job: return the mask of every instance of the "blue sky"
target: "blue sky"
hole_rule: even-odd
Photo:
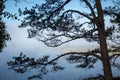
[[[7,42],[7,47],[4,48],[3,53],[0,54],[0,79],[3,78],[3,80],[8,80],[13,78],[14,79],[15,75],[18,79],[25,78],[23,77],[27,75],[16,74],[13,72],[8,70],[8,66],[6,65],[6,61],[7,62],[12,59],[13,56],[18,56],[20,52],[22,52],[28,56],[31,57],[39,58],[43,55],[51,55],[52,57],[56,57],[56,55],[58,55],[62,54],[66,52],[74,52],[72,51],[80,52],[89,51],[87,50],[92,49],[99,46],[96,42],[92,43],[90,43],[86,41],[83,39],[81,39],[69,42],[60,46],[55,48],[49,47],[48,47],[41,42],[36,40],[35,38],[28,39],[27,36],[27,28],[20,28],[17,26],[21,23],[20,22],[12,19],[4,19],[4,22],[5,20],[7,26],[7,30],[10,35],[12,39],[12,40]],[[14,13],[18,13],[18,8],[20,8],[24,9],[24,7],[29,7],[29,8],[33,5],[37,3],[40,4],[44,1],[42,0],[26,0],[29,2],[21,2],[16,5],[18,6],[15,6],[15,2],[12,0],[8,0],[6,3],[6,11],[8,11],[14,14]],[[66,9],[72,8],[73,9],[78,8],[76,9],[81,9],[79,5],[80,5],[79,0],[72,0],[72,1],[67,7],[66,5]],[[70,73],[73,77],[73,73],[72,69],[74,68],[70,68],[68,72],[68,76]],[[99,72],[98,69],[94,69],[94,72],[92,69],[92,73],[97,72]],[[86,75],[88,72],[85,73],[80,71],[80,74]],[[110,5],[110,2],[109,4],[103,3],[105,5]],[[75,71],[74,73],[75,77],[77,73]],[[62,60],[61,63],[64,63]],[[108,2],[111,0],[107,0]],[[95,68],[98,68],[99,64],[98,66]],[[89,72],[90,74],[91,76],[91,72]],[[60,76],[59,74],[58,76]],[[78,74],[79,76],[79,73]],[[18,76],[19,75],[21,76]]]
[[[7,25],[7,29],[10,34],[12,38],[13,39],[9,42],[12,42],[16,47],[17,49],[18,47],[19,51],[21,51],[25,49],[31,51],[31,50],[36,51],[40,48],[40,49],[44,51],[44,49],[47,49],[49,53],[51,50],[54,51],[52,50],[59,51],[57,50],[65,52],[72,51],[89,51],[87,50],[92,49],[99,46],[97,43],[91,43],[87,42],[83,39],[77,40],[70,42],[67,43],[60,46],[56,48],[48,47],[41,42],[36,40],[37,39],[31,38],[33,39],[28,39],[27,36],[28,35],[27,32],[27,28],[18,28],[18,25],[20,25],[20,22],[15,20],[9,19],[5,19],[6,25]],[[8,0],[6,3],[6,11],[8,11],[14,14],[19,12],[18,11],[19,8],[24,9],[26,7],[30,8],[37,3],[40,4],[44,3],[43,2],[43,0],[25,0],[28,2],[21,1],[23,2],[21,2],[16,5],[14,4],[16,3],[12,0]],[[83,9],[85,8],[81,8],[80,6],[81,2],[80,4],[79,0],[73,0],[64,8],[67,9],[79,9],[85,11],[87,11]],[[106,4],[106,2],[101,3],[104,5],[108,5],[112,4],[109,2],[109,0],[108,0],[109,3],[110,4]],[[22,47],[24,46],[25,48]],[[32,44],[32,48],[31,46]],[[42,49],[41,48],[42,46]]]
[[[39,49],[40,48],[41,50],[47,49],[48,51],[48,52],[52,50],[56,50],[57,52],[57,50],[65,52],[68,51],[66,52],[71,51],[86,51],[92,48],[98,47],[98,44],[94,43],[89,43],[87,42],[83,39],[73,41],[65,44],[54,49],[55,48],[52,48],[48,47],[41,42],[40,42],[33,38],[32,39],[28,39],[27,36],[27,28],[18,28],[18,26],[20,23],[20,22],[15,20],[9,19],[10,20],[6,19],[5,20],[7,27],[7,29],[10,34],[12,38],[12,40],[10,42],[14,43],[15,46],[22,51],[24,49],[29,49],[31,51],[33,49],[35,51]],[[6,2],[6,11],[8,11],[14,14],[14,13],[18,13],[17,10],[18,12],[18,8],[24,9],[26,7],[31,8],[33,4],[34,6],[36,3],[41,4],[43,3],[43,0],[27,0],[27,2],[21,2],[16,5],[18,6],[15,6],[15,2],[12,0],[10,0]],[[73,9],[78,9],[85,10],[78,5],[82,4],[78,1],[80,0],[71,0],[73,1],[69,3],[66,7],[66,9],[72,8]],[[103,2],[104,5],[107,3]],[[112,4],[110,3],[108,4],[106,5],[108,5]],[[43,48],[41,49],[40,47],[41,47]],[[22,47],[24,46],[25,48]]]

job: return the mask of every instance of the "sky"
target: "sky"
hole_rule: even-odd
[[[19,21],[12,19],[7,19],[5,18],[4,20],[7,26],[7,30],[10,35],[12,39],[12,40],[7,42],[7,48],[8,50],[12,50],[11,48],[12,46],[14,51],[15,50],[19,52],[35,53],[33,52],[35,52],[39,54],[41,51],[43,55],[44,54],[55,53],[55,54],[59,52],[60,53],[62,54],[66,52],[85,52],[92,49],[99,47],[99,45],[95,42],[88,43],[90,42],[88,42],[84,39],[79,39],[69,42],[57,47],[48,47],[43,43],[39,41],[38,41],[34,38],[28,38],[28,36],[27,29],[29,28],[19,28],[18,25],[20,25],[20,21]],[[5,5],[6,5],[5,11],[11,12],[13,14],[18,14],[18,10],[20,7],[23,11],[25,7],[30,8],[36,4],[37,2],[37,4],[41,4],[45,1],[41,0],[26,0],[26,2],[25,2],[21,0],[21,2],[16,5],[14,1],[15,0],[8,0]],[[83,10],[87,11],[83,8],[85,7],[81,8],[80,6],[81,2],[80,4],[79,0],[73,0],[64,8],[67,9],[79,9],[85,11]],[[107,4],[104,2],[102,3],[104,8],[104,5],[108,5],[112,4],[108,0],[109,4]],[[20,17],[21,20],[24,17]],[[109,26],[109,23],[108,24]]]
[[[95,48],[100,46],[95,42],[90,43],[84,40],[85,39],[80,39],[69,42],[58,47],[48,47],[43,43],[39,41],[38,41],[34,38],[27,38],[28,34],[27,33],[27,28],[19,28],[18,25],[20,25],[20,22],[13,19],[7,19],[5,18],[4,20],[6,24],[8,33],[9,33],[12,39],[12,40],[7,42],[7,48],[6,46],[3,50],[3,53],[0,54],[0,79],[3,78],[3,80],[8,80],[14,78],[15,75],[18,79],[20,78],[22,80],[18,75],[25,76],[23,73],[23,75],[19,74],[12,74],[15,73],[8,70],[8,66],[6,66],[6,62],[12,59],[13,56],[18,56],[20,52],[22,52],[26,54],[27,56],[32,57],[40,58],[42,54],[43,55],[51,55],[52,57],[56,57],[56,55],[58,55],[62,54],[66,52],[84,52]],[[44,1],[42,0],[26,0],[29,2],[21,2],[16,5],[18,6],[16,6],[14,1],[12,0],[8,0],[6,3],[6,8],[5,10],[14,14],[17,13],[19,7],[20,8],[25,9],[23,8],[28,7],[30,8],[33,5],[37,3],[40,4]],[[80,3],[78,1],[80,0],[74,0],[67,6],[66,7],[67,9],[71,8],[75,9],[77,6],[77,9],[81,8],[79,6]],[[68,75],[71,74],[76,76],[76,72],[72,72],[72,69],[74,68],[70,68],[68,72]],[[82,74],[86,76],[86,75],[88,72],[80,72]],[[98,71],[99,73],[98,69],[94,70],[92,70],[92,73],[93,73]],[[97,66],[96,68],[100,67],[99,65],[95,65]],[[79,77],[79,73],[77,74]],[[102,72],[102,70],[100,69],[101,70],[100,72]],[[63,63],[62,60],[61,63]],[[91,72],[89,72],[89,73],[91,74]],[[65,79],[68,80],[70,79]],[[105,4],[104,2],[103,4]]]
[[[27,36],[28,35],[27,32],[27,28],[18,28],[18,25],[20,25],[20,22],[12,19],[5,19],[6,24],[7,26],[7,30],[10,35],[12,39],[9,43],[11,43],[20,51],[24,50],[22,49],[29,49],[30,51],[33,50],[35,51],[42,47],[41,51],[42,49],[44,52],[44,48],[46,50],[47,48],[48,52],[55,50],[57,51],[57,50],[65,52],[74,51],[78,51],[76,52],[82,51],[80,52],[87,51],[90,49],[92,49],[99,46],[95,43],[89,43],[87,42],[83,39],[72,41],[62,45],[56,48],[48,47],[41,42],[36,40],[37,39],[31,38],[33,39],[28,39]],[[19,12],[17,12],[19,8],[24,9],[26,7],[30,8],[31,6],[36,4],[36,3],[40,4],[43,3],[43,0],[30,0],[27,2],[21,2],[16,5],[15,6],[15,2],[11,0],[10,0],[6,2],[6,8],[5,10],[10,12],[14,14],[17,13]],[[79,0],[74,0],[76,1],[72,2],[65,7],[67,8],[71,8],[75,9],[77,6],[79,10]],[[77,3],[78,4],[73,4],[73,3]],[[23,47],[24,45],[24,48]]]

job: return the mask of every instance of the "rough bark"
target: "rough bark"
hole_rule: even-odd
[[[98,16],[96,20],[96,24],[98,28],[98,35],[100,44],[101,54],[102,61],[103,65],[104,72],[105,80],[111,80],[112,78],[112,73],[110,63],[108,51],[106,39],[105,32],[105,28],[104,19],[103,12],[101,4],[101,0],[96,0],[96,6],[98,14]]]
[[[109,80],[112,79],[112,75],[110,63],[108,52],[107,48],[106,39],[105,35],[103,34],[104,30],[102,27],[100,30],[99,28],[99,32],[98,35],[99,33],[100,46],[101,51],[101,55],[103,66],[104,73],[105,79],[105,80]]]

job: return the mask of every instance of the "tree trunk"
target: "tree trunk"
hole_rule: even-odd
[[[107,48],[106,38],[105,33],[105,28],[104,19],[103,12],[101,4],[101,0],[94,0],[96,1],[96,5],[98,16],[96,19],[95,25],[96,23],[98,30],[98,35],[100,43],[101,56],[102,60],[104,73],[105,79],[106,80],[111,80],[112,78],[112,73],[110,63],[109,56]]]
[[[102,27],[99,27],[98,32],[100,44],[101,54],[102,59],[103,67],[104,72],[105,80],[112,80],[112,73],[110,64],[109,55],[108,53],[106,40],[104,27],[100,26]]]

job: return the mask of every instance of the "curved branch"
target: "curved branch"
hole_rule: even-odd
[[[118,54],[113,54],[113,55],[109,57],[112,62],[112,65],[116,67],[120,67],[119,65],[115,65],[117,64],[115,63],[118,57],[120,57],[120,53]]]
[[[88,1],[89,0],[84,0],[87,5],[91,11],[91,12],[93,16],[93,18],[97,18],[96,17],[95,13],[91,5]]]
[[[120,53],[116,54],[114,54],[109,57],[111,59],[115,56],[120,56]]]
[[[77,10],[76,10],[68,9],[70,10],[66,10],[62,15],[62,17],[65,13],[70,12],[79,13],[77,14],[81,15],[85,17],[91,21],[92,21],[92,18],[85,14]]]
[[[53,16],[53,14],[61,9],[72,0],[66,0],[63,5],[58,8],[53,12],[51,13],[47,19],[50,19],[51,16]]]
[[[63,34],[52,37],[48,39],[46,37],[46,40],[42,40],[38,38],[37,39],[37,40],[42,42],[49,47],[56,47],[68,42],[78,39],[86,37],[87,35],[91,35],[93,32],[97,31],[97,28],[90,30],[84,33],[85,34],[80,34],[76,36],[65,35]],[[70,39],[60,43],[61,44],[51,45],[47,44],[46,42],[56,38],[62,37],[60,36],[64,36],[70,38]]]
[[[67,52],[69,53],[62,54],[57,57],[53,59],[44,65],[50,64],[55,61],[64,56],[72,54],[79,54],[90,55],[94,56],[100,59],[101,61],[101,57],[98,55],[94,53],[84,52]]]

